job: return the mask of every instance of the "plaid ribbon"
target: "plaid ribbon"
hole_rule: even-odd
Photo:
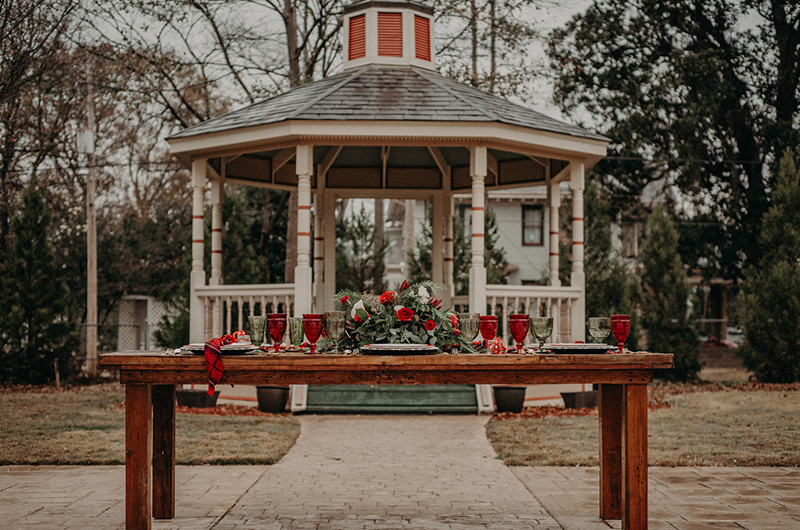
[[[221,380],[224,370],[223,363],[221,357],[221,346],[233,343],[235,338],[231,335],[223,335],[225,336],[213,339],[205,343],[204,350],[204,355],[208,372],[208,378],[209,382],[208,391],[208,396],[213,396],[214,392],[215,386]]]

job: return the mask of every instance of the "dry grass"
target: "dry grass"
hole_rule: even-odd
[[[657,390],[656,403],[651,398],[651,411],[649,415],[649,465],[664,466],[800,466],[800,422],[796,413],[800,408],[800,391],[791,386],[783,390],[752,390],[710,385],[690,387],[691,393],[677,392],[675,387]],[[526,466],[547,465],[598,465],[598,426],[597,415],[574,417],[549,416],[538,418],[493,419],[487,426],[487,434],[500,458],[508,465]],[[715,387],[717,391],[702,390]],[[659,402],[669,407],[658,406]]]
[[[125,460],[123,393],[119,387],[106,387],[97,389],[82,389],[78,391],[50,393],[45,389],[31,389],[27,392],[0,392],[0,465],[17,464],[123,464]],[[300,432],[300,426],[296,419],[287,415],[203,415],[178,413],[176,425],[177,429],[176,451],[178,464],[271,464],[276,462],[291,448]]]

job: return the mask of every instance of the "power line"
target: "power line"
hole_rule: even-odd
[[[177,161],[145,161],[143,162],[111,163],[96,163],[82,167],[93,168],[135,167],[177,164]],[[75,167],[68,166],[64,167],[50,167],[38,168],[10,169],[6,171],[9,173],[28,173],[52,171],[79,170]]]

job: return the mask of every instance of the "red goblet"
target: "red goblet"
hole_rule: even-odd
[[[480,316],[479,332],[484,340],[484,347],[486,347],[487,341],[494,339],[496,336],[498,328],[498,316]]]
[[[529,319],[528,315],[509,315],[509,330],[515,343],[517,353],[522,353],[522,345],[529,331]]]
[[[278,348],[285,333],[287,328],[287,317],[286,313],[275,313],[271,314],[267,314],[267,326],[268,332],[275,348]]]
[[[630,331],[631,324],[629,315],[612,315],[611,320],[611,329],[615,339],[617,340],[619,347],[619,354],[623,354],[623,347],[624,343],[627,338]]]
[[[323,314],[303,314],[303,330],[310,344],[310,353],[315,353],[316,342],[320,338],[324,325]]]

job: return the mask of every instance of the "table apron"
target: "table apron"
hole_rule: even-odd
[[[359,368],[352,370],[252,370],[226,369],[219,384],[278,384],[282,385],[297,384],[385,384],[392,385],[415,384],[497,384],[510,385],[576,383],[605,384],[648,384],[652,382],[652,370],[648,369],[556,369],[474,370],[452,370],[440,371],[432,370],[370,369]],[[182,369],[134,370],[121,368],[119,381],[123,384],[205,384],[208,380],[206,369]]]

